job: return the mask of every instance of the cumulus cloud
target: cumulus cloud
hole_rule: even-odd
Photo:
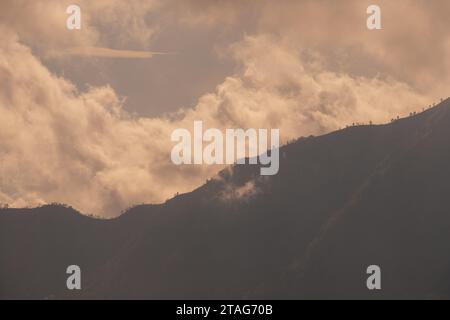
[[[437,97],[447,94],[450,76],[448,43],[450,39],[450,23],[446,15],[450,8],[450,2],[443,0],[430,1],[420,0],[404,0],[396,1],[382,0],[375,2],[381,8],[383,29],[378,31],[369,31],[366,27],[366,8],[374,2],[367,0],[352,0],[341,2],[330,0],[305,0],[301,1],[286,1],[284,6],[278,6],[276,2],[269,1],[262,12],[260,22],[260,32],[277,33],[287,42],[303,48],[309,48],[321,54],[330,69],[348,74],[369,76],[388,75],[407,83],[422,93]]]

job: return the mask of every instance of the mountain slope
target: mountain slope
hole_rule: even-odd
[[[98,220],[85,217],[68,208],[53,206],[34,209],[4,209],[0,211],[0,298],[350,298],[450,298],[450,204],[447,182],[450,178],[450,99],[436,107],[421,114],[386,125],[353,127],[318,137],[303,138],[280,149],[280,170],[278,176],[260,177],[257,166],[238,166],[220,173],[218,177],[190,193],[178,196],[161,205],[135,207],[117,219]],[[77,292],[65,290],[65,268],[71,264],[81,265],[83,290]],[[372,264],[380,265],[382,272],[382,291],[373,292],[366,289],[366,267]]]

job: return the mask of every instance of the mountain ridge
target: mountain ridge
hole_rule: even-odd
[[[23,213],[27,211],[31,212],[36,210],[41,211],[40,208],[53,207],[51,206],[71,209],[79,214],[90,218],[110,220],[117,219],[138,207],[151,207],[160,206],[179,198],[190,194],[195,191],[204,187],[207,183],[206,183],[191,191],[179,194],[161,203],[154,203],[134,205],[125,210],[117,216],[111,217],[103,217],[99,216],[94,213],[85,213],[73,207],[72,205],[64,203],[50,203],[39,206],[22,208],[18,207],[12,207],[0,208],[0,212],[10,212]],[[381,127],[392,126],[393,124],[402,123],[405,121],[411,121],[411,119],[418,119],[430,114],[438,112],[443,107],[450,101],[450,96],[437,105],[428,109],[425,109],[421,112],[403,118],[393,119],[391,123],[375,124],[361,124],[349,126],[345,128],[323,134],[318,136],[300,137],[291,142],[280,147],[280,152],[288,146],[288,145],[296,143],[305,139],[326,137],[328,136],[346,132],[352,132],[361,128],[374,127]],[[230,167],[227,168],[218,173],[219,177],[225,171],[229,170]]]
[[[450,203],[445,196],[450,172],[445,165],[450,158],[450,99],[432,109],[385,125],[355,126],[317,137],[299,139],[280,148],[280,172],[274,177],[261,177],[256,166],[238,166],[222,171],[217,177],[191,192],[174,197],[163,204],[136,206],[115,219],[103,220],[84,218],[77,219],[74,209],[49,206],[42,209],[25,209],[38,214],[16,215],[22,209],[2,209],[0,215],[0,262],[0,294],[1,298],[156,298],[365,298],[372,299],[385,298],[450,297],[450,288],[444,285],[450,277],[450,219]],[[65,289],[65,267],[77,263],[83,271],[83,289],[77,293]],[[383,272],[383,290],[374,293],[365,287],[366,269],[369,264],[380,264]],[[58,212],[67,212],[72,219],[66,219]]]

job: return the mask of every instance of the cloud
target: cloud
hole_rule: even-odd
[[[246,38],[231,49],[243,67],[239,73],[224,80],[213,93],[205,94],[194,108],[180,109],[176,115],[148,118],[132,116],[123,109],[123,100],[109,87],[93,87],[81,93],[68,80],[54,76],[34,57],[29,49],[11,37],[1,43],[0,84],[3,89],[0,93],[0,151],[1,155],[0,168],[0,202],[7,202],[13,206],[33,205],[56,201],[70,204],[84,211],[112,217],[131,204],[163,201],[177,192],[190,191],[224,166],[176,166],[170,162],[170,133],[176,128],[191,129],[194,120],[202,119],[205,127],[226,128],[280,128],[283,141],[305,134],[327,132],[353,121],[386,121],[392,116],[419,108],[423,99],[411,91],[407,85],[390,80],[359,78],[311,69],[298,59],[298,52],[279,43],[273,37],[260,36]]]
[[[82,11],[82,31],[68,31],[65,25],[67,3],[57,0],[38,0],[30,2],[5,0],[0,2],[0,23],[4,22],[17,33],[21,42],[32,48],[35,55],[43,59],[48,51],[62,51],[75,47],[117,48],[141,51],[161,51],[180,52],[180,58],[169,56],[156,62],[143,59],[137,64],[127,59],[112,63],[107,61],[84,61],[68,59],[44,59],[44,63],[54,72],[65,75],[80,87],[87,83],[91,84],[108,83],[119,93],[128,96],[126,108],[142,114],[153,115],[168,111],[173,111],[180,106],[193,106],[199,96],[210,91],[226,77],[234,72],[236,65],[228,56],[227,48],[229,44],[240,40],[245,36],[268,35],[279,38],[281,42],[296,47],[306,64],[312,54],[315,62],[319,56],[326,70],[356,77],[390,77],[411,86],[414,90],[433,99],[448,95],[448,87],[450,83],[450,63],[448,57],[450,53],[450,23],[446,16],[450,6],[447,0],[426,1],[422,0],[377,1],[382,11],[382,31],[369,31],[366,27],[366,7],[373,3],[369,0],[350,0],[342,2],[331,0],[281,0],[282,5],[272,0],[244,1],[182,1],[140,0],[122,1],[118,0],[78,1]],[[149,93],[157,101],[150,109],[145,103]],[[178,87],[174,93],[167,89],[172,84]],[[123,71],[135,67],[131,73]]]
[[[269,2],[257,2],[235,7],[220,1],[198,14],[193,9],[185,16],[175,2],[165,6],[156,1],[143,2],[103,1],[81,1],[86,29],[82,32],[69,33],[65,27],[65,9],[60,1],[34,1],[26,6],[20,1],[1,1],[0,6],[0,149],[0,201],[15,206],[31,206],[55,201],[70,204],[85,212],[114,216],[133,204],[161,202],[178,192],[191,191],[224,166],[176,166],[169,161],[171,148],[170,133],[177,128],[191,129],[194,120],[203,120],[204,127],[227,128],[279,128],[282,141],[305,135],[325,133],[355,122],[383,123],[398,115],[407,115],[431,103],[449,84],[449,64],[447,58],[450,48],[448,20],[441,19],[443,14],[437,6],[405,0],[398,8],[383,1],[384,33],[374,34],[365,30],[365,10],[359,10],[365,3],[348,1],[344,4],[327,1],[286,1],[283,6],[275,6]],[[222,29],[214,23],[227,23],[226,32],[233,34],[216,49],[233,60],[234,66],[215,88],[200,95],[197,102],[172,113],[149,118],[127,112],[126,100],[109,85],[93,85],[83,90],[75,86],[69,73],[54,73],[39,60],[49,52],[95,56],[131,56],[150,57],[154,40],[160,36],[165,23],[163,17],[171,17],[173,35],[180,29],[195,34],[203,28]],[[161,78],[168,93],[175,94],[180,88],[164,78],[164,70],[148,75],[149,79]],[[134,61],[122,60],[127,63],[118,75],[127,81],[133,81],[135,74],[128,68]],[[250,10],[258,7],[258,17],[242,20],[237,10]],[[195,70],[184,73],[182,69],[176,76],[191,86]],[[151,108],[160,103],[149,94],[142,102],[144,108]],[[195,57],[199,54],[193,35],[185,41]],[[253,188],[249,185],[231,193],[242,196],[251,195]],[[196,64],[199,68],[208,70],[216,62],[202,57],[204,64]],[[107,48],[128,46],[143,50],[117,51]],[[31,23],[45,12],[46,23]],[[78,67],[76,59],[63,59],[66,64]],[[412,15],[401,15],[405,5]],[[156,12],[162,27],[152,20]],[[416,32],[417,37],[405,35],[408,30]],[[226,15],[218,20],[223,5]],[[212,46],[216,45],[215,38],[208,35]],[[175,35],[165,43],[179,39]]]
[[[447,57],[450,55],[447,45],[450,40],[450,22],[444,14],[450,10],[450,2],[443,0],[430,1],[418,0],[404,0],[396,1],[382,0],[375,2],[381,9],[383,31],[369,31],[366,27],[366,8],[374,2],[367,0],[352,0],[341,2],[330,0],[304,0],[302,1],[286,1],[284,6],[280,7],[274,1],[268,1],[259,19],[260,33],[267,32],[278,35],[287,43],[294,44],[297,48],[308,49],[320,54],[328,69],[336,72],[349,74],[353,76],[361,75],[366,77],[389,76],[406,83],[418,92],[435,98],[447,95],[450,82],[450,69]]]
[[[225,202],[236,201],[243,201],[251,199],[257,196],[261,191],[256,185],[254,181],[247,181],[244,185],[240,186],[231,185],[226,183],[224,190],[219,194],[219,199]]]
[[[85,212],[114,216],[127,207],[137,203],[163,201],[177,192],[187,191],[201,184],[207,176],[212,175],[218,168],[177,167],[170,162],[170,132],[180,125],[167,118],[138,118],[123,110],[123,101],[109,86],[97,87],[81,92],[69,81],[51,74],[31,52],[27,47],[17,42],[17,38],[12,36],[7,38],[2,36],[2,43],[0,47],[0,84],[3,89],[0,94],[0,202],[16,206],[33,206],[54,201],[68,203]]]
[[[44,53],[51,51],[77,47],[83,48],[96,47],[130,47],[148,49],[152,38],[157,32],[158,26],[151,21],[148,17],[160,7],[162,2],[158,0],[148,0],[144,1],[136,0],[125,1],[115,0],[99,0],[95,1],[81,0],[76,3],[81,9],[81,17],[82,25],[81,30],[68,30],[66,26],[66,20],[68,16],[65,9],[72,3],[58,0],[39,0],[30,2],[21,0],[2,0],[0,4],[0,24],[12,30],[17,34],[21,41]]]
[[[68,55],[71,56],[94,57],[109,58],[131,58],[146,59],[151,58],[156,55],[165,55],[170,53],[159,52],[143,51],[123,50],[119,50],[107,48],[97,47],[75,47],[59,51],[54,51],[49,53],[49,57],[55,57]]]

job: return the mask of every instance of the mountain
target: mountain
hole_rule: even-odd
[[[302,138],[280,148],[280,172],[274,176],[260,176],[257,166],[235,166],[221,172],[218,176],[192,192],[177,196],[163,204],[136,206],[116,219],[104,220],[83,216],[70,207],[53,205],[32,209],[0,209],[0,298],[53,299],[105,298],[168,299],[224,298],[245,299],[260,298],[287,299],[383,299],[449,299],[450,292],[450,98],[437,106],[419,114],[384,125],[356,126],[318,137]],[[82,272],[82,290],[66,290],[66,267],[73,264],[80,265]],[[368,265],[377,265],[381,267],[382,290],[368,290],[366,285]]]

